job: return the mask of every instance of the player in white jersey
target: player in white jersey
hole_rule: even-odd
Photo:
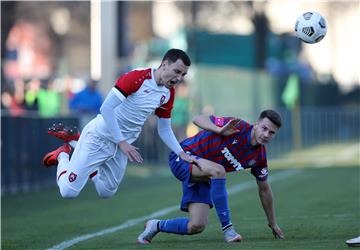
[[[126,170],[128,160],[141,163],[143,159],[137,148],[131,145],[138,137],[145,121],[150,114],[154,112],[158,116],[157,129],[160,137],[168,147],[186,161],[191,162],[196,161],[185,153],[178,142],[171,128],[171,113],[175,95],[174,86],[182,81],[187,72],[191,62],[188,56],[184,51],[177,49],[170,49],[164,56],[160,66],[156,69],[135,70],[127,73],[118,78],[114,86],[105,99],[100,109],[100,114],[86,125],[80,135],[72,133],[62,127],[53,128],[49,133],[65,141],[65,145],[47,154],[42,161],[46,167],[57,165],[57,181],[62,197],[67,198],[73,198],[77,197],[89,178],[94,182],[98,195],[104,198],[114,196]],[[70,159],[68,159],[73,147],[75,149]]]

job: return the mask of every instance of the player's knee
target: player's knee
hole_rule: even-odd
[[[218,165],[214,167],[211,171],[211,176],[213,177],[220,178],[224,178],[226,173],[224,167],[220,166],[222,165]]]
[[[201,223],[192,223],[189,225],[188,232],[189,230],[189,234],[196,234],[200,233],[205,230],[206,225]]]
[[[79,195],[79,191],[77,191],[68,187],[64,186],[60,186],[62,187],[59,187],[61,196],[64,198],[71,199],[75,198]]]

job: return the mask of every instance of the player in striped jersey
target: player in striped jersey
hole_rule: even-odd
[[[268,174],[265,144],[271,141],[282,124],[280,115],[272,110],[263,110],[255,124],[251,125],[242,119],[211,116],[198,116],[192,121],[203,130],[194,136],[184,140],[180,145],[196,159],[194,163],[185,162],[174,153],[169,155],[169,163],[174,176],[182,182],[183,194],[180,210],[189,212],[189,218],[179,218],[164,220],[151,220],[146,223],[145,230],[137,239],[140,244],[150,243],[153,237],[159,232],[163,232],[179,234],[194,234],[202,232],[207,224],[209,211],[214,206],[221,224],[225,240],[229,242],[240,242],[242,238],[233,228],[230,218],[230,211],[228,205],[228,196],[226,190],[226,173],[245,169],[249,169],[255,178],[258,185],[259,196],[268,220],[268,224],[276,238],[282,239],[284,236],[282,231],[276,222],[272,192],[267,180]],[[195,163],[199,167],[192,167]]]
[[[93,180],[98,195],[103,198],[108,198],[115,194],[126,170],[128,160],[142,163],[142,157],[137,148],[131,145],[138,137],[145,121],[153,111],[158,118],[157,126],[158,134],[168,147],[184,161],[193,162],[192,158],[183,151],[171,128],[171,115],[175,94],[174,86],[182,81],[191,63],[190,59],[184,51],[177,49],[170,49],[164,56],[160,66],[156,68],[150,68],[142,70],[133,70],[119,77],[102,104],[99,115],[87,124],[80,135],[75,133],[73,129],[66,129],[62,126],[56,126],[47,132],[63,140],[66,144],[47,154],[43,159],[43,164],[47,167],[57,165],[57,182],[62,198],[76,198],[89,179]],[[75,148],[71,158],[68,157],[74,147]]]

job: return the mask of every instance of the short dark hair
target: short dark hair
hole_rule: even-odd
[[[259,120],[264,119],[262,118],[267,118],[279,128],[282,126],[282,121],[281,117],[276,111],[269,109],[267,110],[265,110],[260,113]]]
[[[181,59],[186,66],[190,66],[191,65],[191,61],[188,55],[183,50],[177,49],[171,49],[167,51],[162,60],[163,61],[167,60],[171,62],[172,63],[176,62],[179,59]]]

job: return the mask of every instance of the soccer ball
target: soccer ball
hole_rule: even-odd
[[[316,43],[322,40],[325,36],[327,32],[327,24],[325,19],[323,16],[316,12],[307,12],[298,17],[296,22],[295,27],[296,36],[303,41],[307,43]]]

